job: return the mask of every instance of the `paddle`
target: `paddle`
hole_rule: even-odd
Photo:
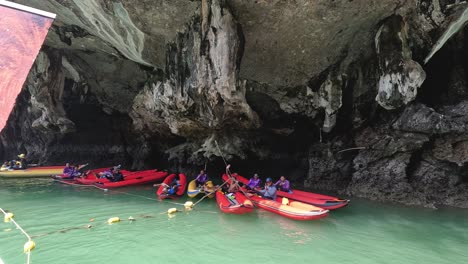
[[[89,165],[87,162],[86,164],[80,165],[79,164],[78,171],[79,171],[84,168],[88,166]]]
[[[220,154],[226,166],[226,171],[228,176],[231,181],[232,184],[238,184],[238,183],[238,181],[234,178],[230,172],[229,167],[230,169],[230,165],[228,165],[222,153],[216,140],[215,139],[215,143]],[[254,204],[252,200],[249,197],[242,189],[239,185],[237,186],[240,188],[238,188],[246,197],[252,204]]]

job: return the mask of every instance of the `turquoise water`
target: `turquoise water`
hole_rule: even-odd
[[[271,213],[259,210],[249,215],[229,215],[219,212],[214,199],[204,199],[193,211],[176,213],[171,219],[166,213],[169,208],[175,207],[182,209],[179,205],[155,201],[154,190],[151,186],[134,187],[105,192],[100,189],[61,185],[45,179],[0,179],[0,207],[12,211],[17,222],[33,237],[36,247],[31,256],[32,263],[202,263],[206,264],[213,263],[318,263],[322,264],[337,263],[357,264],[376,263],[468,263],[468,210],[446,209],[437,210],[407,207],[357,200],[353,200],[350,206],[331,213],[329,217],[316,221],[302,222],[287,219]],[[26,257],[22,251],[26,238],[10,223],[0,222],[0,258],[5,264],[26,263]],[[106,223],[107,219],[115,216],[125,219],[131,216],[137,221],[125,221],[110,225]],[[173,202],[186,202],[188,198],[184,197]],[[83,226],[90,225],[94,226],[89,229]]]

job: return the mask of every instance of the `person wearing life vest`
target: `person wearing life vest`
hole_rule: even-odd
[[[197,176],[195,180],[197,186],[204,186],[207,181],[208,181],[208,177],[204,170],[201,170],[199,174]]]
[[[63,176],[66,178],[74,179],[73,178],[81,176],[81,174],[78,169],[78,165],[73,166],[68,163],[67,162],[63,171]]]
[[[259,177],[257,173],[254,174],[254,175],[245,186],[247,189],[251,189],[252,190],[256,188],[260,188],[261,183],[261,179]]]
[[[178,190],[181,185],[179,180],[175,179],[170,185],[163,183],[162,184],[164,187],[162,193],[166,195],[174,195],[176,194]]]
[[[280,178],[274,185],[278,190],[286,192],[291,192],[290,188],[290,184],[288,180],[283,176],[280,177]]]
[[[63,171],[63,176],[67,177],[71,177],[71,176],[73,173],[73,167],[68,163],[67,162]]]
[[[27,168],[27,164],[26,155],[22,153],[23,154],[18,155],[18,158],[21,160],[16,160],[13,165],[13,168],[16,169],[25,169]]]

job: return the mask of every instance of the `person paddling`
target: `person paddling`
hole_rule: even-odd
[[[81,175],[82,174],[78,171],[76,166],[71,166],[70,163],[66,163],[65,167],[63,171],[63,176],[66,178],[70,178],[72,179]]]
[[[207,188],[206,184],[208,181],[208,177],[206,173],[205,174],[205,170],[201,170],[199,174],[197,176],[195,180],[197,187],[201,189],[199,190],[203,189],[204,192],[208,192],[211,191]]]

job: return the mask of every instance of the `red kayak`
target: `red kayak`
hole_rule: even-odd
[[[333,210],[341,208],[347,206],[349,202],[349,200],[340,199],[335,197],[331,197],[331,199],[323,198],[314,198],[307,196],[296,194],[296,190],[292,190],[292,193],[285,192],[281,191],[277,191],[277,196],[282,197],[283,197],[296,201],[298,201],[306,203],[320,207],[329,210]]]
[[[106,178],[99,178],[99,174],[98,173],[105,171],[109,169],[102,168],[100,169],[92,170],[92,171],[83,177],[77,178],[75,178],[76,182],[80,184],[89,185],[96,183],[103,183],[112,182]],[[136,171],[134,172],[123,170],[120,171],[122,174],[125,180],[128,179],[134,179],[139,177],[152,176],[157,171],[153,169],[153,170]]]
[[[94,176],[101,172],[108,170],[108,168],[99,168],[97,169],[89,170],[83,173],[83,175],[79,177],[82,178],[97,178],[97,176]],[[70,178],[69,175],[66,175],[62,173],[63,174],[56,175],[54,175],[51,177],[58,180],[75,181],[77,177]],[[123,173],[128,172],[128,171],[123,170]]]
[[[266,199],[263,198],[257,195],[253,194],[250,198],[257,206],[263,209],[280,215],[291,219],[298,220],[314,220],[326,217],[329,211],[312,205],[300,202],[289,202],[286,198],[284,202],[280,197],[279,200],[283,202]]]
[[[187,184],[187,180],[186,175],[182,174],[177,175],[179,176],[178,180],[180,185],[177,190],[175,194],[172,194],[164,193],[164,189],[165,187],[163,184],[170,185],[171,185],[176,178],[177,174],[171,174],[164,179],[163,183],[159,187],[156,193],[157,196],[161,199],[175,199],[183,195],[184,195]]]
[[[216,199],[218,206],[222,212],[226,213],[235,214],[242,214],[249,213],[253,211],[254,207],[251,201],[244,195],[240,192],[231,193],[225,194],[220,191],[216,191]]]
[[[168,173],[166,172],[159,171],[155,171],[153,170],[152,174],[147,173],[142,175],[133,175],[133,174],[121,181],[113,182],[108,181],[106,182],[102,181],[94,183],[95,186],[102,188],[112,188],[128,186],[135,185],[139,185],[157,182],[162,180],[166,177]],[[99,179],[102,180],[104,179]]]
[[[292,190],[292,193],[277,190],[277,196],[287,198],[292,200],[309,204],[319,207],[324,209],[331,210],[337,209],[348,205],[349,200],[340,199],[335,197],[329,196],[308,192],[296,190]],[[242,176],[237,174],[232,174],[233,177],[237,179],[240,183],[247,184],[248,180]],[[223,179],[228,179],[227,175],[223,175]]]

